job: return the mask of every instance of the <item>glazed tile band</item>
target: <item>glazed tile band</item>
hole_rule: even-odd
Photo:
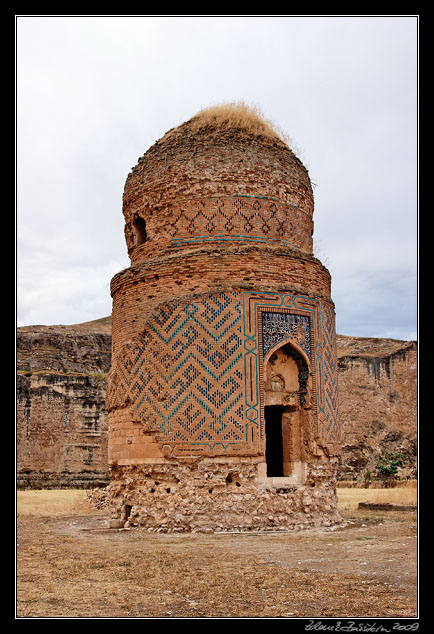
[[[236,195],[202,199],[193,199],[180,202],[174,220],[171,224],[171,242],[173,246],[180,246],[187,243],[206,241],[224,241],[229,240],[279,243],[310,253],[312,249],[313,222],[308,213],[294,205],[281,202],[274,198],[256,196]]]

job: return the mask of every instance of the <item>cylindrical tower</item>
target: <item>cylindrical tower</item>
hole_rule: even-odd
[[[139,526],[152,530],[271,530],[323,525],[338,521],[335,481],[340,442],[337,406],[337,377],[334,306],[330,296],[330,273],[312,254],[313,194],[307,170],[277,133],[257,112],[241,104],[206,109],[167,134],[147,151],[127,177],[123,201],[126,240],[131,266],[112,278],[112,366],[108,393],[111,526]]]

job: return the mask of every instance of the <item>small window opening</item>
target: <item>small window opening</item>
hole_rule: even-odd
[[[145,242],[147,238],[146,223],[144,219],[137,217],[133,222],[134,237],[136,246],[139,246]]]

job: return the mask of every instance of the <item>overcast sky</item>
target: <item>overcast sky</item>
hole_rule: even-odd
[[[418,18],[414,16],[16,16],[17,272],[17,325],[80,323],[111,314],[110,279],[129,264],[123,231],[122,194],[127,174],[153,142],[206,106],[240,100],[257,107],[293,140],[295,151],[306,166],[314,185],[316,254],[330,270],[339,335],[417,339],[418,103]]]

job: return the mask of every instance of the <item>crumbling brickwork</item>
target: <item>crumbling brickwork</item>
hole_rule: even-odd
[[[135,525],[154,530],[270,529],[329,524],[337,519],[335,483],[341,438],[338,411],[334,304],[330,296],[330,272],[312,255],[313,199],[308,172],[286,144],[276,136],[262,135],[236,125],[223,128],[210,124],[197,128],[195,118],[169,132],[148,150],[128,176],[124,192],[125,237],[132,266],[112,278],[112,366],[106,404],[109,415],[112,526]],[[281,370],[282,364],[292,365],[293,373]]]

